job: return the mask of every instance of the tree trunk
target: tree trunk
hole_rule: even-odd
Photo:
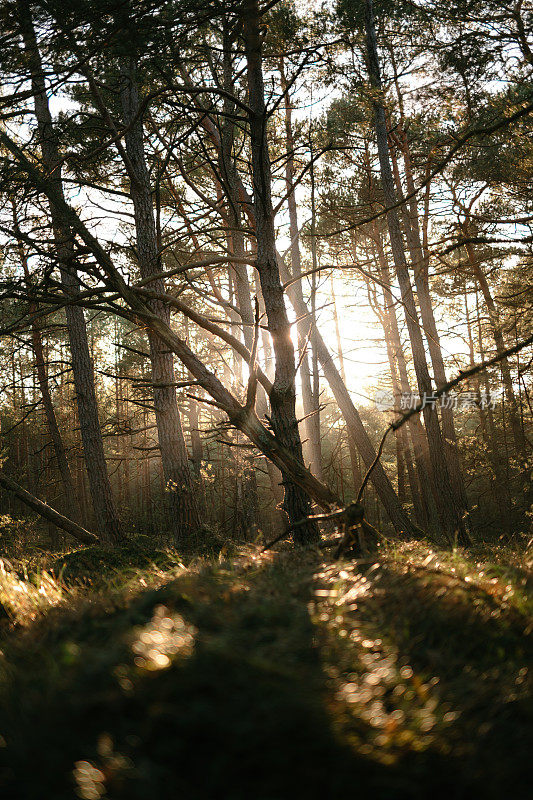
[[[79,421],[86,467],[97,528],[103,541],[110,543],[118,543],[124,538],[120,528],[107,471],[99,420],[94,382],[93,366],[90,356],[84,311],[79,305],[67,305],[66,314]],[[59,148],[49,108],[43,69],[27,0],[18,0],[19,22],[31,72],[35,114],[39,132],[43,166],[59,197],[63,198]],[[60,207],[50,200],[50,212],[55,243],[60,267],[62,283],[65,293],[75,299],[80,290],[70,227]]]
[[[346,377],[342,344],[334,285],[333,274],[330,280],[332,308],[336,333],[337,351],[341,379],[346,385]],[[348,434],[347,438],[353,482],[353,487],[356,494],[362,482],[362,478],[357,451],[353,437]]]
[[[85,544],[93,544],[98,542],[98,538],[93,534],[58,512],[50,506],[43,502],[21,487],[14,481],[0,473],[0,486],[16,496],[19,500],[55,526],[65,531],[78,540]]]
[[[497,353],[501,354],[506,348],[500,323],[498,310],[495,303],[487,280],[473,246],[472,242],[467,242],[465,246],[469,264],[478,283],[486,305]],[[528,455],[528,444],[522,427],[508,359],[506,357],[501,359],[500,364],[506,397],[508,401],[512,435],[516,451],[523,461],[527,463]],[[469,235],[468,225],[464,225],[463,233],[466,239]]]
[[[447,378],[439,335],[434,315],[429,284],[428,270],[429,264],[423,250],[416,198],[412,197],[409,202],[409,213],[405,205],[401,206],[403,220],[413,271],[422,324],[429,350],[436,386],[438,390],[447,383]],[[455,491],[464,509],[468,509],[468,501],[463,478],[452,408],[445,405],[440,408],[441,423],[450,475]],[[404,162],[407,192],[411,194],[415,190],[408,144],[404,132],[400,131],[402,150]],[[399,200],[403,199],[402,189],[398,169],[396,164],[396,176]]]
[[[309,468],[321,481],[322,477],[320,438],[320,421],[318,407],[315,401],[311,377],[311,371],[308,352],[312,336],[312,328],[314,321],[299,317],[297,324],[302,400],[305,421],[304,425],[306,440],[304,451],[309,459]],[[283,57],[279,65],[282,89],[285,94],[285,118],[286,154],[285,179],[289,214],[290,249],[291,257],[291,269],[293,277],[299,276],[302,272],[299,239],[299,232],[297,208],[294,187],[294,143],[292,127],[292,109],[285,72]]]
[[[497,512],[504,530],[509,536],[512,526],[512,503],[508,484],[501,461],[490,403],[487,404],[487,409],[483,407],[481,387],[481,377],[478,373],[473,379],[476,395],[482,435],[488,452],[488,460],[495,478],[491,482],[497,506]],[[468,304],[468,296],[465,286],[465,317],[469,350],[469,366],[473,367],[476,361],[475,356],[474,344]],[[487,388],[485,396],[489,396]]]
[[[168,501],[168,508],[170,527],[178,545],[190,544],[198,532],[200,523],[195,491],[188,461],[188,457],[176,395],[174,363],[174,356],[165,343],[152,332],[148,332],[149,340],[152,384],[159,446]],[[136,85],[134,60],[130,59],[128,67],[123,70],[121,92],[121,98],[126,129],[125,137],[131,198],[133,203],[136,232],[137,255],[141,276],[143,280],[161,271],[157,237],[149,175],[144,154],[143,127],[138,90]],[[170,309],[161,300],[150,300],[149,304],[153,313],[166,323],[170,324]],[[165,289],[163,279],[152,280],[147,287],[162,295]]]
[[[68,461],[65,448],[58,424],[54,406],[49,388],[48,373],[42,340],[41,327],[40,321],[37,319],[31,322],[31,337],[35,363],[35,368],[40,392],[48,428],[62,482],[65,497],[73,512],[72,516],[76,522],[81,522],[82,518],[81,508]],[[22,265],[26,281],[30,288],[31,280],[25,251],[21,238],[17,242],[20,260]],[[13,207],[15,230],[19,230],[15,206]],[[32,303],[29,310],[31,315],[38,310],[37,304]]]
[[[144,301],[142,291],[128,285],[108,253],[83,222],[75,210],[68,204],[52,182],[8,135],[0,129],[0,141],[12,155],[18,165],[27,175],[36,191],[43,194],[60,209],[70,227],[83,242],[93,256],[108,287],[124,300],[126,308],[123,313],[129,318],[139,321],[161,338],[178,357],[213,400],[228,416],[229,422],[248,436],[255,446],[321,507],[327,510],[339,503],[339,498],[326,486],[315,478],[303,465],[301,455],[288,447],[262,424],[250,407],[244,407],[171,328],[151,311]],[[365,459],[374,462],[375,453],[349,395],[331,359],[330,355],[317,330],[318,355],[325,372],[338,377],[342,386],[336,386],[335,393],[342,399],[344,391],[348,401],[344,408],[348,423],[364,444],[365,436],[369,447],[361,448]],[[416,531],[403,514],[396,495],[381,466],[377,464],[373,475],[374,483],[385,487],[382,499],[399,531]],[[351,405],[355,419],[346,413]],[[380,483],[381,474],[386,479],[384,484]]]
[[[424,497],[418,475],[415,469],[415,460],[412,456],[408,437],[407,426],[402,426],[396,432],[396,440],[398,475],[398,495],[402,506],[405,501],[405,470],[407,471],[416,520],[420,526],[427,527],[429,523],[429,517],[428,510],[424,503]],[[370,284],[369,282],[369,295],[370,303],[379,319],[382,326],[389,364],[393,396],[396,410],[401,408],[401,385],[398,371],[400,361],[403,361],[403,352],[400,342],[395,341],[392,333],[393,327],[397,325],[394,309],[390,301],[390,294],[383,287],[383,308],[378,308],[377,303],[372,303]],[[382,284],[384,282],[382,273]]]
[[[315,343],[318,360],[346,423],[350,447],[356,447],[367,467],[374,463],[376,452],[366,431],[348,390],[318,329],[314,332],[316,339]],[[373,470],[371,480],[392,523],[398,533],[408,533],[414,535],[419,531],[409,520],[403,511],[392,486],[382,466],[379,462]],[[287,295],[297,317],[309,318],[309,311],[304,300],[300,280],[288,285]],[[201,108],[199,123],[206,131],[217,151],[221,146],[218,131],[208,112]],[[256,229],[256,215],[249,196],[240,176],[238,176],[239,197],[252,227]],[[282,281],[286,284],[293,278],[280,255],[276,254]],[[193,86],[187,73],[182,70],[182,75],[187,83]]]
[[[404,397],[411,397],[412,393],[403,346],[401,340],[395,306],[395,302],[391,289],[391,277],[380,233],[376,224],[374,228],[373,242],[376,249],[379,273],[384,293],[384,310],[394,359],[397,366],[400,392]],[[420,421],[419,416],[415,415],[409,419],[406,424],[412,441],[416,471],[416,480],[413,475],[412,487],[418,486],[420,491],[420,504],[416,513],[420,524],[426,527],[432,522],[432,503],[431,498],[436,496],[438,488],[433,478],[426,433]]]
[[[219,166],[222,184],[227,197],[228,237],[228,250],[236,259],[229,267],[235,292],[236,303],[239,310],[243,339],[248,352],[252,352],[254,333],[254,317],[248,268],[243,261],[245,257],[245,241],[242,229],[242,216],[238,191],[237,170],[234,155],[235,123],[233,117],[236,107],[230,96],[234,91],[232,41],[227,23],[223,24],[223,85],[229,96],[224,99],[224,115],[222,124],[221,145],[219,152]],[[239,466],[237,479],[241,484],[238,493],[243,527],[247,538],[255,539],[259,525],[259,502],[256,473],[247,458],[237,459]]]
[[[397,200],[389,154],[385,109],[382,100],[382,90],[372,0],[366,0],[365,9],[366,40],[370,81],[375,94],[373,102],[375,128],[383,192],[388,207],[387,222],[392,252],[406,316],[419,392],[422,398],[431,397],[433,391],[429,374],[422,335],[415,304],[396,206]],[[445,535],[451,543],[456,536],[461,544],[468,543],[463,521],[461,505],[452,487],[436,407],[432,402],[426,402],[423,412],[434,478],[441,489],[437,496],[439,512]]]
[[[295,410],[296,395],[295,384],[296,369],[294,349],[290,336],[290,325],[285,307],[284,296],[278,267],[275,241],[274,216],[271,199],[271,171],[267,138],[267,114],[265,105],[261,53],[260,14],[257,0],[247,0],[244,5],[243,30],[246,56],[250,111],[249,116],[257,248],[256,266],[259,276],[275,357],[275,375],[270,397],[272,427],[277,438],[303,464],[302,448]],[[285,491],[284,508],[292,525],[309,515],[311,506],[309,496],[284,473],[283,478]],[[295,540],[303,543],[318,540],[318,530],[315,523],[310,522],[306,525],[300,525],[294,535]]]

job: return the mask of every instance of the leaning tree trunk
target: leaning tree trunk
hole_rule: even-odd
[[[365,11],[366,40],[370,81],[374,92],[374,121],[383,192],[388,209],[387,220],[392,253],[406,317],[418,387],[421,397],[431,397],[433,391],[427,364],[423,339],[413,294],[396,205],[397,200],[389,154],[385,109],[382,100],[382,88],[372,0],[366,0]],[[439,512],[446,537],[452,542],[456,535],[459,542],[465,544],[469,542],[464,528],[463,513],[460,501],[452,487],[436,408],[433,403],[427,402],[423,410],[431,461],[434,477],[440,488],[437,498],[439,502]]]
[[[354,444],[367,468],[375,462],[376,452],[351,397],[345,382],[342,378],[332,355],[322,337],[320,331],[315,329],[315,344],[318,358],[324,374],[345,421],[348,438]],[[405,514],[392,485],[382,465],[379,461],[373,468],[371,479],[381,502],[394,527],[398,533],[416,534],[417,530]],[[297,288],[300,284],[297,282],[288,287],[287,293],[297,316],[309,316],[309,311],[307,305]],[[280,258],[279,264],[283,281],[290,282],[290,274]]]
[[[376,250],[380,276],[383,287],[385,302],[385,306],[394,357],[397,365],[400,390],[403,397],[411,397],[412,393],[404,350],[400,335],[394,297],[391,290],[391,277],[380,233],[375,224],[373,240]],[[432,514],[432,506],[431,497],[435,498],[438,491],[433,475],[429,454],[429,450],[426,433],[418,415],[409,418],[406,425],[409,431],[413,447],[415,464],[422,506],[421,511],[426,527],[431,522]]]
[[[392,285],[388,261],[384,248],[382,233],[378,221],[374,220],[368,233],[372,246],[384,295],[384,311],[386,318],[395,362],[397,366],[401,394],[406,398],[412,397],[412,393],[403,346],[401,340],[396,312],[397,300],[390,289]],[[429,456],[429,450],[426,433],[418,415],[409,418],[407,424],[413,447],[417,479],[411,484],[420,486],[420,504],[417,517],[422,527],[428,527],[432,519],[432,505],[431,496],[436,497],[438,490],[434,478]],[[365,143],[365,164],[369,185],[373,186],[373,177],[368,146]]]
[[[0,141],[11,154],[17,164],[28,176],[36,190],[44,195],[60,209],[71,228],[84,243],[100,268],[108,286],[124,300],[128,309],[125,313],[139,319],[164,340],[215,402],[228,416],[229,422],[246,434],[259,450],[321,506],[326,510],[339,503],[339,498],[330,489],[315,478],[303,465],[301,456],[289,449],[262,424],[251,408],[242,406],[169,326],[152,313],[142,298],[143,292],[128,285],[106,251],[88,229],[74,209],[68,204],[52,182],[10,137],[0,129]],[[375,452],[344,384],[340,378],[329,353],[317,330],[318,357],[326,372],[328,368],[328,358],[334,368],[329,377],[336,374],[339,378],[342,387],[336,386],[335,395],[348,400],[345,410],[351,406],[355,417],[347,420],[348,425],[358,421],[362,431],[353,428],[356,435],[360,433],[363,443],[365,436],[369,448],[361,452],[365,461],[374,462]],[[375,485],[388,487],[392,501],[387,510],[392,511],[391,518],[399,531],[417,531],[403,514],[396,495],[382,468],[378,463],[373,473]],[[385,484],[376,483],[375,477],[385,476]],[[387,509],[387,492],[383,492],[382,500]]]
[[[118,543],[123,539],[113,499],[105,458],[98,413],[92,361],[90,355],[84,311],[79,305],[69,304],[66,308],[66,314],[79,421],[85,461],[97,528],[103,541],[110,544]],[[18,0],[19,23],[30,68],[35,115],[37,120],[43,166],[60,199],[64,198],[61,171],[61,159],[49,107],[43,68],[27,0]],[[50,200],[49,205],[56,251],[60,267],[62,283],[65,294],[75,301],[80,289],[71,229],[60,206]]]
[[[271,199],[271,170],[267,137],[267,114],[265,105],[262,66],[259,4],[256,0],[246,0],[243,10],[244,41],[247,65],[249,112],[257,249],[256,267],[258,272],[275,356],[275,375],[270,397],[272,427],[277,438],[303,463],[302,448],[295,409],[296,395],[295,383],[296,369],[294,348],[290,336],[290,325],[287,314],[277,260],[274,224],[274,214]],[[284,507],[291,523],[298,522],[310,514],[310,500],[308,495],[284,474]],[[299,541],[308,542],[318,539],[318,530],[314,522],[299,526],[295,536]]]
[[[51,507],[20,486],[15,481],[0,473],[0,486],[15,496],[23,503],[49,522],[72,536],[76,539],[84,544],[94,544],[98,542],[98,537],[93,534],[70,519],[61,514]]]
[[[174,363],[174,356],[165,343],[152,332],[148,333],[152,374],[152,384],[159,446],[168,501],[169,524],[178,545],[188,543],[196,534],[200,525],[195,489],[188,461],[188,457],[176,395]],[[137,255],[141,277],[146,279],[161,271],[159,251],[149,175],[144,153],[143,128],[138,90],[136,85],[134,60],[130,59],[128,67],[122,73],[121,98],[126,129],[125,136],[131,199],[133,203],[136,232]],[[151,309],[167,325],[170,321],[170,309],[164,302],[154,299],[149,301]],[[157,277],[147,285],[150,290],[162,295],[165,290],[163,279]]]
[[[304,425],[307,442],[304,448],[309,458],[311,471],[320,479],[322,479],[320,438],[320,419],[313,392],[308,350],[311,339],[310,332],[315,320],[310,321],[299,317],[297,324],[302,401],[305,420]],[[289,218],[291,265],[293,277],[297,278],[302,273],[297,208],[294,188],[294,143],[292,125],[292,106],[285,71],[283,57],[279,65],[282,89],[285,94],[285,118],[286,154],[285,177]]]
[[[407,471],[416,520],[424,528],[428,526],[429,520],[428,510],[424,503],[421,484],[419,476],[415,470],[415,459],[412,455],[408,435],[407,426],[402,426],[396,432],[396,438],[398,473],[398,495],[402,505],[405,492],[404,467]],[[393,338],[393,316],[396,323],[395,313],[384,283],[383,290],[383,303],[380,308],[377,298],[373,301],[371,295],[370,280],[368,280],[368,290],[370,303],[382,326],[386,348],[392,387],[392,392],[396,409],[401,409],[401,381],[399,373],[399,365],[403,352],[398,352],[398,347]]]
[[[145,325],[165,342],[210,396],[214,404],[226,413],[230,424],[242,431],[258,449],[280,469],[294,484],[302,489],[305,497],[312,497],[321,508],[328,511],[333,507],[340,505],[339,497],[327,486],[316,479],[303,463],[301,454],[292,450],[262,424],[254,412],[252,403],[242,404],[221,382],[191,350],[169,325],[152,312],[145,301],[146,293],[141,289],[128,285],[110,256],[80,218],[77,212],[65,200],[47,174],[43,173],[15,142],[0,128],[0,142],[12,155],[16,164],[26,173],[36,191],[44,195],[59,208],[75,234],[79,236],[95,259],[107,286],[123,300],[126,307],[122,313],[129,319],[133,318]],[[253,399],[253,381],[249,389]]]

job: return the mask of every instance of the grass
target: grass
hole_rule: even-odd
[[[277,800],[284,798],[325,798],[370,791],[375,798],[482,797],[527,797],[533,714],[529,677],[532,621],[528,559],[503,550],[445,553],[417,544],[387,549],[374,559],[333,563],[314,550],[286,551],[260,556],[252,547],[231,557],[200,557],[185,564],[170,550],[151,551],[146,541],[119,558],[90,547],[59,559],[13,565],[0,573],[0,601],[7,611],[0,628],[0,787],[5,797],[30,798],[211,798]]]

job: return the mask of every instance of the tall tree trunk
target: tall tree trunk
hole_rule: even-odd
[[[243,31],[247,65],[248,91],[250,110],[249,117],[251,144],[257,248],[256,267],[259,275],[275,357],[275,376],[270,396],[272,429],[281,442],[303,463],[302,448],[295,410],[296,395],[295,384],[296,370],[294,349],[290,336],[290,325],[287,314],[277,260],[274,224],[274,214],[271,199],[271,170],[267,137],[267,114],[265,104],[262,65],[259,3],[255,0],[245,0],[243,11]],[[310,497],[284,473],[284,508],[292,525],[310,515]],[[298,527],[295,538],[303,543],[318,539],[318,530],[315,523],[310,522]]]
[[[408,435],[407,426],[402,426],[396,432],[396,440],[398,475],[398,495],[401,503],[405,503],[405,479],[404,472],[407,471],[416,520],[420,526],[427,527],[429,523],[429,517],[428,510],[425,505],[420,482],[415,467],[415,460],[412,456]],[[383,304],[380,309],[377,300],[372,299],[370,280],[368,286],[370,304],[377,316],[382,326],[385,341],[395,407],[401,410],[401,386],[399,374],[399,363],[403,358],[403,351],[400,344],[394,340],[392,330],[397,324],[394,309],[390,301],[390,293],[383,286]]]
[[[189,544],[197,534],[200,524],[196,495],[188,461],[188,457],[176,395],[174,363],[174,355],[163,341],[152,332],[148,332],[149,341],[153,392],[158,438],[166,490],[168,497],[170,526],[178,545]],[[136,232],[137,255],[141,276],[144,280],[161,271],[160,266],[159,250],[149,175],[144,152],[144,137],[139,95],[135,75],[135,62],[131,57],[122,75],[121,99],[126,130],[125,137],[131,198],[133,203]],[[156,299],[149,301],[152,312],[166,324],[170,324],[170,310],[165,303]],[[165,289],[163,279],[159,278],[150,282],[149,289],[163,295]]]
[[[283,476],[277,466],[270,459],[265,459],[269,482],[274,502],[274,509],[272,517],[272,523],[273,533],[280,534],[286,517],[282,508],[284,492],[282,484]],[[274,380],[274,373],[271,341],[269,333],[263,325],[261,332],[261,340],[265,372],[270,380]],[[256,406],[257,414],[260,420],[264,421],[269,410],[268,396],[263,386],[259,384],[257,393]],[[256,274],[255,280],[256,295],[259,303],[260,315],[264,315],[264,302],[260,291],[259,280]]]
[[[92,363],[89,350],[86,325],[83,309],[77,305],[67,305],[66,314],[79,421],[85,461],[97,528],[103,541],[109,544],[116,544],[123,539],[114,503],[106,465],[99,420]],[[35,115],[37,120],[44,169],[50,178],[59,197],[63,198],[63,189],[59,148],[50,113],[42,64],[27,0],[18,0],[19,23],[30,68]],[[70,227],[60,207],[50,201],[50,214],[64,292],[75,300],[80,290]]]
[[[402,218],[412,265],[422,324],[429,350],[436,387],[440,389],[447,382],[447,378],[439,335],[435,319],[430,291],[428,270],[429,263],[423,249],[416,197],[412,197],[409,202],[409,211],[404,204],[401,208]],[[445,405],[440,410],[442,429],[451,480],[455,491],[464,509],[468,509],[468,501],[463,478],[452,408]],[[403,156],[407,191],[410,195],[415,189],[409,149],[407,139],[402,129],[399,133]],[[397,164],[393,158],[399,200],[404,198]]]
[[[375,225],[373,240],[376,250],[380,277],[384,292],[385,310],[394,358],[398,368],[398,375],[401,394],[405,397],[412,397],[413,393],[411,388],[405,355],[396,314],[396,303],[391,290],[391,277],[380,233]],[[421,503],[421,519],[425,520],[426,525],[432,521],[432,504],[431,497],[435,498],[439,489],[435,482],[429,454],[429,449],[426,432],[418,414],[408,420],[407,425],[413,446]]]
[[[309,322],[311,354],[312,402],[312,415],[309,419],[311,435],[317,455],[321,475],[321,439],[320,416],[320,376],[316,341],[317,317],[316,309],[318,278],[318,256],[316,232],[316,202],[314,160],[311,137],[310,133],[309,145],[310,149],[310,183],[311,217],[310,246],[312,258],[311,293],[311,313]]]
[[[331,354],[318,328],[315,332],[315,341],[318,360],[345,421],[349,442],[353,442],[367,468],[374,463],[376,452],[351,397],[345,382],[342,378]],[[371,479],[385,510],[397,532],[415,534],[417,529],[409,520],[403,511],[393,487],[380,462],[373,469]],[[288,288],[287,293],[297,316],[309,315],[309,311],[305,302],[294,289],[299,284],[295,283]],[[289,282],[290,276],[280,259],[279,261],[283,282]]]
[[[485,395],[489,401],[484,409],[481,388],[481,377],[478,373],[473,379],[475,389],[482,434],[487,450],[489,463],[492,468],[495,479],[491,482],[497,505],[497,512],[504,530],[509,534],[511,533],[512,519],[512,504],[507,480],[502,466],[501,459],[497,442],[489,395],[487,389]],[[469,366],[473,367],[476,361],[473,336],[468,303],[468,297],[465,285],[464,299],[465,303],[465,317],[469,350]]]
[[[429,262],[428,231],[430,192],[429,174],[431,167],[429,158],[426,165],[426,175],[427,183],[424,195],[424,210],[422,231],[421,233],[417,198],[415,191],[410,147],[403,125],[405,119],[403,98],[399,83],[394,48],[390,46],[389,50],[394,72],[394,80],[400,113],[400,123],[394,135],[402,154],[407,192],[410,197],[407,208],[404,204],[400,208],[412,264],[423,327],[429,349],[437,390],[446,383],[446,373],[439,336],[435,320],[429,285]],[[468,509],[468,500],[463,477],[452,408],[445,405],[440,410],[442,428],[452,483],[464,507]],[[396,159],[391,151],[399,199],[403,201],[403,192]]]
[[[496,348],[496,352],[500,354],[504,352],[506,347],[499,317],[499,313],[492,295],[489,284],[471,242],[466,242],[465,247],[470,267],[479,286],[484,299]],[[528,455],[528,444],[522,427],[508,359],[506,357],[501,359],[500,364],[506,397],[508,402],[511,430],[516,451],[523,461],[527,463]],[[470,234],[467,223],[463,227],[463,234],[466,240]]]
[[[333,274],[332,273],[330,284],[332,307],[336,334],[337,352],[341,379],[346,385],[346,377],[341,335],[337,308],[337,304],[334,286]],[[362,482],[362,478],[357,449],[355,444],[354,437],[348,434],[347,438],[353,482],[353,487],[356,494]]]
[[[47,366],[42,340],[42,327],[39,319],[34,319],[31,324],[31,337],[34,356],[36,374],[48,428],[63,486],[64,495],[72,511],[71,517],[77,522],[81,522],[82,518],[81,508],[68,461],[66,451],[60,431],[50,391]],[[18,238],[17,243],[20,260],[28,287],[31,288],[31,279],[24,247],[22,240]],[[18,223],[15,204],[13,204],[14,229],[18,232]],[[32,303],[29,310],[31,315],[38,310],[37,303]]]
[[[376,251],[379,274],[384,294],[384,309],[394,358],[398,371],[400,393],[405,397],[411,397],[412,393],[404,350],[401,340],[395,306],[395,301],[391,289],[391,277],[380,232],[375,224],[372,240]],[[416,471],[416,481],[413,476],[412,486],[418,486],[420,490],[420,505],[418,511],[420,515],[419,524],[426,526],[432,522],[432,496],[435,497],[438,489],[433,477],[426,434],[418,416],[414,415],[406,424],[412,441]]]
[[[192,472],[197,492],[197,504],[200,516],[204,517],[206,513],[206,489],[202,473],[202,463],[204,456],[204,450],[200,425],[199,403],[194,396],[196,393],[191,386],[188,407],[189,431],[191,446],[191,462]],[[185,340],[189,345],[189,331],[188,318],[184,316],[185,334]],[[187,372],[188,377],[193,379],[191,373]]]
[[[322,480],[320,437],[320,421],[318,409],[314,397],[308,351],[312,337],[312,328],[314,321],[299,317],[297,325],[302,401],[305,420],[304,427],[307,441],[304,445],[304,451],[309,459],[309,466],[312,472]],[[292,108],[286,76],[283,57],[279,64],[282,90],[285,94],[285,125],[286,151],[285,178],[289,216],[290,250],[292,275],[296,278],[302,273],[298,219],[296,200],[294,189],[294,142],[292,124]]]
[[[199,418],[198,401],[189,395],[188,411],[191,443],[191,460],[193,467],[194,478],[201,483],[201,464],[204,456],[202,438],[199,425]],[[188,318],[184,316],[185,336],[185,341],[189,346],[189,329]],[[188,375],[192,379],[194,378],[189,371]]]
[[[389,208],[387,220],[392,253],[405,311],[418,386],[421,397],[430,398],[433,392],[427,364],[426,356],[405,255],[398,213],[396,207],[397,200],[390,160],[385,110],[382,99],[382,90],[372,0],[365,0],[365,12],[366,40],[370,81],[374,92],[374,119],[382,185],[386,204]],[[434,478],[439,485],[441,492],[437,495],[439,511],[445,535],[451,543],[456,536],[461,544],[469,543],[462,518],[463,512],[460,501],[452,487],[436,407],[432,402],[426,402],[423,412]]]
[[[327,510],[339,503],[338,497],[325,485],[316,479],[303,465],[301,454],[286,446],[278,436],[274,436],[260,421],[250,406],[243,406],[235,397],[190,349],[182,339],[163,321],[149,309],[140,291],[128,285],[106,250],[92,234],[76,212],[56,190],[49,180],[11,139],[0,130],[0,141],[14,157],[19,165],[32,181],[34,186],[58,206],[73,229],[93,255],[102,272],[108,286],[125,301],[128,311],[162,339],[177,356],[214,401],[227,415],[230,423],[247,435],[256,447],[302,489],[305,495],[313,498],[319,506]],[[399,531],[409,530],[409,523],[403,515],[400,508],[399,523],[403,516],[407,527],[398,527]],[[318,355],[322,364],[326,360],[319,350]],[[398,504],[397,498],[389,482],[390,491]],[[320,347],[321,338],[317,333],[317,342]]]
[[[219,151],[219,166],[222,184],[228,201],[227,208],[227,215],[229,223],[228,238],[228,250],[236,258],[229,268],[232,275],[236,301],[239,312],[243,339],[247,349],[251,353],[253,345],[254,317],[250,284],[247,265],[243,261],[245,254],[245,240],[242,228],[242,216],[238,191],[237,170],[234,155],[235,123],[233,117],[235,110],[235,105],[231,97],[234,91],[232,46],[233,40],[226,20],[223,25],[223,86],[228,95],[224,101],[224,112],[221,136],[221,147]],[[242,484],[237,493],[241,501],[240,511],[246,538],[255,538],[259,525],[259,502],[256,473],[249,459],[244,458],[239,465],[241,470],[236,479]]]

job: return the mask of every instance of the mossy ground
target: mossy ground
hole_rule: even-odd
[[[334,563],[315,550],[283,550],[261,556],[252,547],[232,557],[190,558],[186,566],[172,550],[153,551],[144,542],[135,552],[116,555],[90,547],[28,571],[15,564],[0,574],[0,599],[7,612],[0,629],[0,790],[4,797],[61,800],[65,798],[210,798],[277,800],[284,798],[333,798],[370,793],[375,798],[479,797],[528,797],[533,709],[530,680],[532,613],[528,591],[530,571],[526,557],[495,550],[469,554],[438,552],[417,544],[384,551],[375,559]]]

